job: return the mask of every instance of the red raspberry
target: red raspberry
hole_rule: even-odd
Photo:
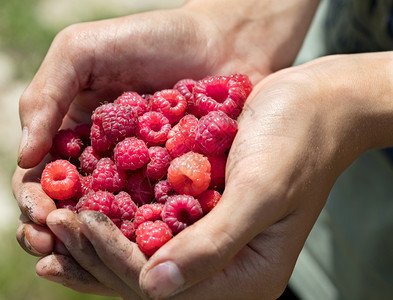
[[[101,158],[92,174],[92,189],[95,191],[101,190],[104,191],[108,191],[114,193],[120,192],[124,187],[127,181],[127,175],[125,171],[119,170],[114,161],[110,158]]]
[[[58,201],[56,203],[56,207],[59,209],[68,209],[76,213],[77,211],[76,206],[78,202],[78,201],[72,198],[70,199],[69,199]]]
[[[247,75],[238,73],[230,75],[230,78],[232,78],[236,80],[240,83],[242,88],[244,89],[246,97],[248,97],[251,92],[253,88],[253,85]]]
[[[91,146],[89,146],[84,149],[79,158],[80,164],[80,169],[81,173],[88,174],[92,174],[97,164],[101,157],[97,154],[96,154]]]
[[[62,129],[57,132],[53,140],[52,148],[51,149],[51,153],[55,156],[57,156],[63,159],[77,159],[82,151],[83,145],[82,141],[79,136],[74,130],[70,129]]]
[[[113,103],[109,103],[99,106],[94,112],[92,116],[93,124],[91,131],[91,141],[93,149],[99,154],[103,153],[106,154],[113,149],[114,146],[120,141],[127,137],[135,136],[137,120],[137,114],[132,108],[119,105]]]
[[[178,91],[174,89],[168,89],[166,90],[162,90],[155,93],[149,102],[150,110],[160,112],[168,119],[171,124],[178,122],[184,115],[187,107],[187,101],[185,97]]]
[[[169,152],[166,148],[157,146],[153,146],[148,149],[149,150],[150,162],[146,165],[145,175],[153,181],[159,180],[166,176],[168,168],[172,159],[172,158]]]
[[[75,166],[66,160],[57,160],[48,164],[47,164],[41,176],[41,184],[42,188],[47,195],[52,198],[58,200],[63,200],[68,199],[74,197],[77,193],[80,187],[80,183],[79,174]]]
[[[139,225],[147,221],[151,221],[162,220],[162,216],[161,216],[163,208],[163,204],[157,203],[154,203],[150,204],[145,204],[139,207],[135,213],[134,222],[135,227],[138,228]]]
[[[201,218],[203,214],[202,208],[199,202],[194,197],[186,195],[175,195],[170,197],[165,204],[162,213],[162,218],[165,223],[169,226],[174,234],[178,233],[188,226],[192,224]]]
[[[192,152],[189,152],[177,158],[172,161],[168,170],[168,179],[171,184],[177,193],[184,194],[193,196],[197,196],[207,189],[210,183],[211,177],[211,166],[207,158],[201,154]]]
[[[225,172],[227,160],[227,155],[225,154],[221,154],[223,155],[215,156],[216,157],[209,156],[208,159],[211,165],[211,181],[209,187],[210,189],[219,190],[225,187]]]
[[[176,194],[176,193],[172,186],[168,180],[161,180],[156,184],[154,188],[155,196],[156,201],[159,203],[165,204],[169,196]]]
[[[148,105],[148,110],[149,108],[149,104],[150,98],[154,95],[150,94],[141,94],[141,97],[145,100],[147,101]]]
[[[79,199],[93,191],[92,186],[92,175],[87,175],[89,176],[80,176],[80,188],[78,192],[75,196],[74,198],[77,199]]]
[[[169,151],[172,157],[177,157],[195,149],[195,130],[198,124],[198,119],[192,115],[186,115],[169,131],[166,143],[166,147]]]
[[[92,210],[101,212],[110,218],[115,217],[119,215],[118,207],[115,201],[115,197],[112,193],[105,191],[97,191],[87,195],[80,199],[76,207],[78,212],[86,210]]]
[[[137,206],[133,201],[130,195],[124,191],[122,191],[115,195],[115,200],[119,209],[120,214],[119,217],[124,220],[129,220],[133,219],[137,210]]]
[[[91,125],[89,124],[84,123],[77,125],[74,129],[74,130],[82,141],[82,142],[85,147],[90,145],[90,139]]]
[[[125,189],[131,196],[134,202],[139,206],[149,203],[153,200],[154,196],[154,181],[153,183],[144,175],[142,171],[136,171],[129,176]]]
[[[222,154],[229,149],[232,143],[237,132],[238,128],[237,122],[229,117],[224,113],[220,111],[212,111],[205,116],[200,119],[195,131],[196,135],[196,144],[200,152],[206,155],[211,156],[217,156]]]
[[[168,120],[163,114],[159,112],[155,112],[151,111],[146,113],[138,118],[137,136],[144,141],[149,145],[164,145],[167,138],[168,133],[171,129],[171,125]]]
[[[136,236],[135,234],[136,230],[135,226],[131,220],[124,220],[121,222],[120,229],[124,236],[128,238],[130,241],[135,242],[136,242]]]
[[[246,94],[240,82],[227,76],[215,76],[206,78],[197,82],[193,90],[195,104],[199,110],[201,115],[205,115],[209,112],[214,111],[222,111],[232,118],[236,119],[239,115],[243,107],[246,100]]]
[[[158,220],[153,222],[149,221],[142,224],[137,228],[136,233],[136,241],[141,251],[147,256],[151,256],[162,246],[172,238],[172,233],[169,227],[162,221]]]
[[[145,99],[136,92],[132,91],[128,91],[126,92],[125,92],[114,101],[115,104],[118,104],[124,106],[133,108],[136,112],[138,116],[140,116],[144,114],[148,109],[148,103],[146,99]]]
[[[193,98],[193,89],[196,83],[196,81],[192,79],[182,79],[175,84],[173,88],[177,90],[186,98],[187,102],[187,113],[197,116],[199,115],[197,108],[195,106]]]
[[[221,194],[218,191],[214,190],[207,190],[200,195],[199,195],[197,199],[199,202],[202,208],[204,214],[206,214],[212,210],[216,205],[221,198]]]
[[[114,150],[114,159],[118,168],[124,170],[135,170],[140,168],[147,164],[150,160],[149,153],[148,149],[144,141],[141,140],[134,137],[130,137],[125,139],[117,144]]]

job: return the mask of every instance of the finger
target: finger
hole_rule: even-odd
[[[119,296],[116,292],[102,284],[98,280],[85,270],[71,257],[57,254],[53,254],[44,257],[39,260],[36,265],[36,274],[42,278],[61,284],[78,292],[83,293],[95,294],[105,296]]]
[[[100,213],[92,211],[82,211],[78,216],[83,234],[89,239],[102,261],[120,278],[129,285],[136,291],[140,291],[139,282],[139,277],[140,271],[146,262],[146,258],[145,257],[136,244],[128,240],[114,224],[107,217]]]
[[[48,214],[47,223],[49,227],[54,233],[63,243],[72,256],[79,264],[82,267],[104,285],[120,292],[131,299],[138,299],[139,297],[135,292],[103,263],[90,242],[82,233],[79,226],[80,223],[76,220],[76,214],[66,209],[60,209]]]

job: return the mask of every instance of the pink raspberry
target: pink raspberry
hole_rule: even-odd
[[[166,176],[168,168],[172,159],[172,158],[169,152],[166,148],[157,146],[153,146],[148,149],[149,151],[150,161],[147,165],[145,170],[145,174],[150,180],[154,181],[158,180]]]
[[[111,218],[119,214],[117,205],[115,201],[115,197],[112,193],[105,191],[97,191],[87,195],[80,199],[76,207],[78,212],[88,210],[92,210],[100,212]]]
[[[127,237],[130,241],[135,242],[136,242],[136,237],[135,232],[136,234],[136,230],[135,226],[131,220],[123,220],[120,225],[120,229],[124,236]]]
[[[171,124],[178,122],[184,115],[187,107],[187,101],[185,97],[178,91],[174,89],[168,89],[166,90],[162,90],[155,93],[149,102],[150,110],[160,112],[168,119]]]
[[[169,226],[174,234],[178,233],[188,226],[192,224],[201,218],[203,214],[202,208],[200,204],[194,197],[186,195],[175,195],[170,197],[165,204],[162,213],[162,218],[165,223]]]
[[[198,110],[195,106],[193,98],[193,89],[196,83],[196,81],[192,79],[181,79],[183,80],[179,80],[174,86],[175,87],[172,88],[177,90],[186,98],[187,102],[187,112],[188,114],[192,114],[195,116],[199,116]]]
[[[97,154],[96,154],[91,146],[89,146],[84,149],[79,158],[80,165],[80,169],[81,173],[88,174],[92,174],[97,164],[101,157]]]
[[[208,159],[211,165],[211,181],[209,187],[210,189],[219,190],[224,188],[225,184],[225,172],[227,160],[227,156],[224,152],[224,154],[217,156],[209,156]]]
[[[79,136],[74,130],[70,129],[62,129],[57,132],[53,140],[52,148],[51,149],[51,153],[55,156],[57,156],[63,159],[77,159],[82,151],[83,145],[82,141]]]
[[[153,222],[149,221],[142,224],[137,228],[136,233],[136,241],[141,251],[147,256],[151,256],[161,247],[172,238],[172,233],[169,227],[162,221],[158,220]]]
[[[124,170],[135,170],[140,168],[147,164],[150,160],[148,148],[145,143],[145,142],[141,140],[134,137],[130,137],[125,139],[117,144],[114,150],[114,159],[118,168]]]
[[[210,163],[206,157],[201,154],[192,152],[189,152],[177,158],[172,161],[168,170],[168,174],[167,176],[169,181],[177,193],[181,194],[185,194],[187,195],[196,196],[200,194],[208,188],[210,183],[211,177],[211,167]]]
[[[91,141],[94,151],[100,154],[102,153],[106,154],[111,151],[116,144],[124,139],[124,138],[134,136],[136,132],[137,116],[136,112],[132,108],[119,105],[112,103],[104,104],[97,108],[92,115],[93,125],[91,129]]]
[[[206,214],[212,210],[214,208],[221,198],[221,194],[218,191],[214,190],[207,190],[200,195],[199,195],[197,199],[199,202],[202,208],[204,214]]]
[[[205,116],[200,119],[195,131],[196,135],[196,144],[200,152],[206,155],[211,156],[217,156],[222,154],[230,148],[237,132],[238,128],[237,122],[229,117],[224,113],[220,111],[212,111]]]
[[[79,174],[75,166],[66,160],[56,160],[46,165],[46,166],[42,173],[41,178],[41,184],[42,188],[47,195],[53,199],[60,200],[64,200],[72,198],[76,195],[80,188],[80,183]]]
[[[129,177],[125,189],[126,192],[130,194],[134,202],[139,206],[149,203],[153,200],[154,196],[154,182],[152,182],[144,175],[142,170],[137,170],[139,171],[133,172]]]
[[[244,74],[236,73],[237,74],[232,74],[231,73],[230,78],[237,80],[240,83],[242,88],[244,89],[246,97],[248,97],[251,92],[253,88],[253,85],[250,80],[248,76]]]
[[[195,104],[202,116],[212,111],[222,111],[235,120],[239,116],[246,100],[246,94],[241,84],[236,80],[227,76],[213,76],[197,81],[193,90]]]
[[[162,216],[161,216],[163,208],[163,204],[157,203],[154,203],[150,204],[145,204],[139,207],[135,213],[134,222],[135,227],[138,228],[139,225],[145,222],[150,221],[162,220]]]
[[[137,206],[133,201],[130,195],[124,191],[120,191],[116,196],[115,194],[115,202],[116,202],[119,209],[119,213],[120,213],[119,217],[123,220],[129,220],[133,219],[137,210]]]
[[[195,130],[198,124],[198,119],[192,115],[186,115],[169,131],[166,143],[166,147],[169,151],[172,157],[177,157],[190,151],[195,151]]]
[[[172,186],[168,180],[161,180],[155,185],[154,190],[155,194],[155,198],[158,203],[165,204],[169,196],[175,195],[176,193]]]
[[[59,201],[56,202],[56,207],[59,209],[68,209],[76,213],[77,211],[76,206],[78,202],[78,201],[73,198],[70,198],[72,199],[68,199]]]
[[[150,111],[139,117],[138,119],[137,136],[144,141],[149,145],[164,145],[167,138],[168,133],[171,129],[171,125],[166,117],[162,113],[158,112]]]
[[[114,101],[115,104],[118,104],[124,106],[133,108],[136,112],[138,116],[140,116],[144,114],[148,109],[148,103],[146,99],[145,99],[136,92],[132,91],[128,91],[126,92],[125,92]]]
[[[104,191],[108,191],[114,193],[120,192],[124,187],[127,181],[127,175],[125,171],[119,170],[114,161],[110,158],[101,158],[92,174],[92,189],[95,191],[101,190]]]
[[[78,125],[74,128],[74,132],[78,135],[82,142],[85,147],[90,145],[90,139],[91,125],[86,123],[83,123]]]

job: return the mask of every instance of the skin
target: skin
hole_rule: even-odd
[[[278,297],[286,286],[300,251],[336,179],[360,154],[371,149],[392,146],[393,105],[390,100],[392,52],[326,57],[300,66],[276,71],[293,62],[317,4],[313,1],[294,1],[284,6],[267,5],[264,1],[249,2],[254,5],[241,7],[235,13],[222,2],[191,1],[181,9],[150,13],[92,23],[79,24],[66,29],[57,36],[36,76],[20,99],[21,128],[26,128],[21,144],[18,167],[13,178],[14,194],[23,215],[16,237],[25,250],[32,254],[49,254],[39,260],[36,267],[38,275],[82,292],[119,296],[125,299],[172,297],[177,299],[273,299]],[[256,86],[239,121],[239,130],[228,158],[225,191],[217,207],[205,217],[176,236],[147,261],[135,244],[127,240],[107,218],[96,212],[83,212],[78,215],[66,210],[56,210],[53,202],[42,191],[37,180],[54,135],[59,128],[87,120],[93,108],[106,99],[115,97],[124,90],[149,91],[173,85],[179,79],[188,77],[199,78],[213,74],[225,74],[234,72],[249,74]],[[260,36],[271,37],[267,44]],[[50,254],[56,247],[62,253]],[[238,16],[251,16],[246,21]],[[226,49],[224,54],[216,49]],[[212,16],[220,8],[220,14]],[[252,46],[244,47],[246,41]]]

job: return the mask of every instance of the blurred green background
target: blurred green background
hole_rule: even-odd
[[[78,22],[95,20],[162,8],[179,7],[184,0],[114,0],[110,1],[100,0],[6,0],[1,2],[0,13],[0,100],[1,104],[0,115],[0,232],[1,239],[0,246],[0,300],[39,299],[44,300],[59,299],[104,299],[104,297],[80,294],[58,284],[52,283],[38,277],[35,272],[35,265],[38,258],[26,254],[19,246],[15,237],[19,214],[19,210],[14,200],[11,189],[11,179],[16,163],[16,154],[20,137],[20,129],[18,113],[18,101],[20,96],[39,66],[52,40],[57,32],[68,25]]]

